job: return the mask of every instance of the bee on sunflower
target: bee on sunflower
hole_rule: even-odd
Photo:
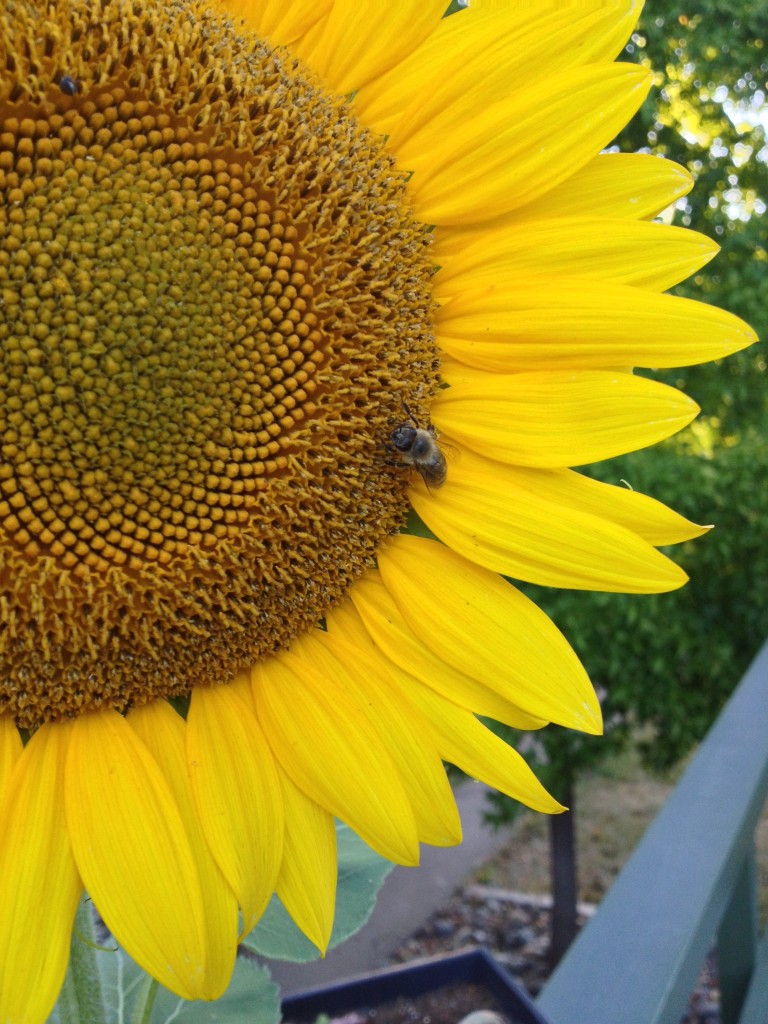
[[[715,359],[750,344],[753,332],[729,313],[661,293],[714,255],[707,239],[651,220],[691,186],[685,171],[651,157],[600,153],[647,95],[649,72],[614,60],[638,18],[638,4],[474,4],[445,18],[445,0],[371,7],[348,0],[255,3],[251,0],[8,0],[0,16],[0,666],[0,1019],[34,1024],[50,1014],[66,974],[73,917],[84,889],[116,939],[151,976],[184,999],[217,999],[230,981],[239,937],[254,926],[274,892],[318,949],[327,947],[333,917],[336,864],[334,817],[346,822],[380,855],[415,866],[421,842],[448,846],[462,839],[445,760],[544,813],[562,810],[519,757],[474,716],[535,730],[550,722],[599,733],[601,708],[580,662],[550,620],[503,576],[554,586],[646,593],[680,587],[685,574],[656,549],[705,532],[647,496],[592,481],[570,468],[656,442],[691,422],[697,406],[678,391],[631,374],[631,366],[671,366]],[[439,491],[385,450],[406,405],[417,424],[432,424],[454,453]],[[403,532],[414,510],[434,539]]]

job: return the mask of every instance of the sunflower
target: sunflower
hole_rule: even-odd
[[[747,326],[725,312],[661,293],[713,256],[707,239],[651,221],[691,185],[682,169],[650,157],[600,153],[647,95],[649,71],[613,61],[638,17],[636,4],[482,4],[445,16],[445,0],[370,7],[352,0],[7,0],[0,18],[0,402],[3,446],[0,467],[0,879],[0,1019],[44,1021],[64,980],[74,913],[84,888],[120,944],[159,982],[185,999],[215,999],[228,985],[237,946],[276,891],[297,924],[322,951],[331,933],[335,879],[334,816],[345,821],[385,858],[415,866],[421,842],[448,846],[462,839],[445,760],[545,813],[561,810],[518,756],[474,716],[533,730],[548,722],[599,733],[601,710],[585,673],[560,632],[505,576],[560,587],[646,592],[677,588],[685,575],[656,549],[704,532],[646,495],[593,481],[569,468],[652,444],[685,426],[698,410],[688,398],[628,368],[688,364],[722,356],[754,340]]]

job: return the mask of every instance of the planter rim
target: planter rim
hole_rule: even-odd
[[[365,1006],[372,1007],[402,997],[415,997],[453,984],[470,983],[481,985],[489,990],[513,1024],[552,1024],[536,1006],[528,994],[498,963],[486,949],[475,947],[467,950],[427,957],[401,965],[383,968],[357,975],[286,997],[282,1001],[282,1018],[313,1020],[322,1013],[338,1016]]]

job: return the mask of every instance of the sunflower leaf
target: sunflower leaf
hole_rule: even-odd
[[[335,921],[329,947],[337,945],[358,931],[366,922],[375,904],[377,893],[393,865],[376,854],[354,833],[345,825],[337,823],[338,862],[339,866]],[[243,944],[245,949],[262,957],[299,962],[307,962],[318,958],[318,951],[300,931],[277,898],[273,898],[258,925]]]
[[[267,970],[250,960],[238,957],[230,985],[222,996],[213,1002],[186,1002],[161,987],[151,1017],[151,1024],[169,1024],[173,1021],[182,1024],[241,1024],[246,1021],[256,1024],[279,1024],[280,1017],[279,987],[271,980]]]
[[[100,1015],[79,1018],[81,1024],[169,1024],[173,1021],[182,1024],[240,1024],[246,1020],[255,1024],[279,1024],[280,1015],[279,987],[271,981],[268,971],[251,960],[238,957],[231,982],[225,993],[215,1002],[194,1001],[188,1002],[153,982],[121,948],[111,950],[101,950],[95,953],[106,1004]],[[58,1004],[46,1024],[64,1024],[70,1019]]]

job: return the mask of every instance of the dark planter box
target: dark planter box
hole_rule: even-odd
[[[484,949],[467,951],[423,960],[411,965],[389,968],[284,998],[282,1006],[283,1019],[314,1021],[321,1013],[337,1017],[361,1008],[371,1009],[399,998],[414,998],[450,985],[469,983],[483,987],[494,996],[501,1010],[513,1024],[552,1024],[540,1012],[528,995]]]

